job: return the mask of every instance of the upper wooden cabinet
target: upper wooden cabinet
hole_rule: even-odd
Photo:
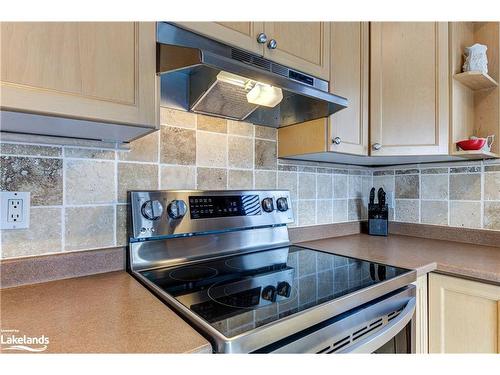
[[[309,74],[328,80],[329,76],[330,52],[330,24],[326,22],[181,22],[177,25],[231,45],[262,55],[271,60]],[[257,37],[263,32],[266,36],[266,42],[260,44]],[[271,48],[270,41],[275,40],[275,48]]]
[[[330,92],[349,98],[349,107],[330,116],[330,151],[361,155],[368,155],[368,128],[369,54],[369,26],[367,22],[333,22],[331,26],[331,43]]]
[[[370,130],[371,156],[401,155],[423,155],[448,154],[449,112],[448,23],[412,22],[385,22],[383,23],[371,23],[371,79],[370,102]]]
[[[267,43],[264,48],[264,56],[269,59],[279,63],[328,80],[330,72],[329,70],[330,62],[330,23],[324,22],[264,22],[264,31],[269,41],[276,40],[276,48],[272,49]]]
[[[429,353],[499,353],[500,347],[500,287],[493,285],[452,277],[435,274],[430,274],[429,281]]]
[[[85,22],[12,23],[1,23],[1,109],[7,110],[56,116],[153,128],[157,126],[157,110],[156,42],[155,23],[150,22],[144,23]]]
[[[263,54],[263,48],[262,44],[258,43],[257,38],[258,34],[263,32],[264,29],[263,22],[177,22],[178,25],[185,28],[200,34],[202,34],[219,41],[228,44],[253,52],[259,54]]]

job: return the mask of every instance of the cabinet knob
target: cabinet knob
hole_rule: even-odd
[[[275,39],[271,39],[268,44],[269,45],[267,45],[269,49],[276,49],[277,47],[277,41]]]
[[[372,149],[375,150],[380,150],[382,147],[383,146],[379,143],[375,143],[372,145]]]
[[[341,144],[341,139],[340,137],[336,137],[334,138],[333,139],[333,143],[337,145]]]
[[[267,35],[264,33],[259,33],[257,37],[257,41],[259,44],[263,44],[267,42]]]

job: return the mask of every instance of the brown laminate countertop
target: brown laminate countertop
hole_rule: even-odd
[[[495,283],[500,283],[500,248],[498,247],[468,244],[449,241],[421,238],[402,235],[390,235],[386,237],[372,236],[365,234],[352,235],[297,243],[297,245],[338,254],[405,268],[416,269],[418,276],[435,270],[461,277],[472,278]]]
[[[14,329],[20,331],[14,335],[40,336],[44,335],[50,339],[46,352],[57,353],[160,353],[211,352],[211,344],[126,272],[120,271],[89,276],[5,289],[0,291],[0,326],[1,330]]]

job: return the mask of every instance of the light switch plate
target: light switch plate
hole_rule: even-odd
[[[388,208],[394,208],[394,193],[392,192],[387,192],[386,195],[386,202],[388,206]]]
[[[0,229],[24,229],[29,228],[30,214],[30,192],[10,192],[4,191],[0,193]]]

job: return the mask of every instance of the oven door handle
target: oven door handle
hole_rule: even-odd
[[[367,337],[359,341],[355,344],[347,347],[343,350],[336,351],[339,353],[371,353],[377,350],[400,332],[410,321],[414,315],[416,303],[416,298],[412,297],[408,302],[402,312],[388,324],[375,334]]]

